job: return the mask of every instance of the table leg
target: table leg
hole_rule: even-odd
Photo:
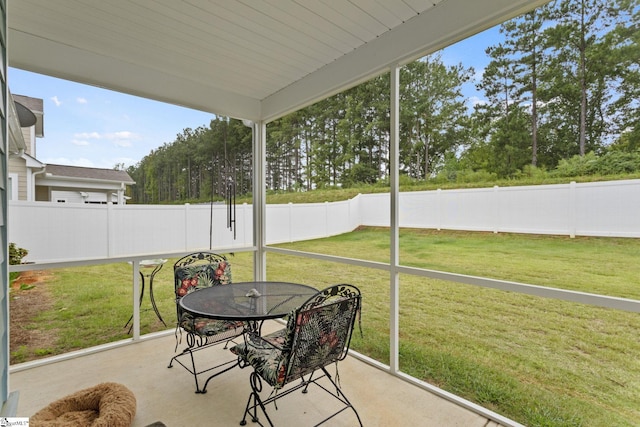
[[[150,282],[149,280],[150,287],[150,291],[149,291],[151,303],[154,310],[157,316],[162,323],[166,326],[167,326],[165,322],[162,318],[155,302],[153,291],[153,281],[155,274],[157,271],[155,269],[154,271],[150,277]]]

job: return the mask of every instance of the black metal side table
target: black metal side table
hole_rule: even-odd
[[[149,295],[153,310],[160,321],[166,326],[165,320],[163,320],[155,302],[153,291],[153,281],[155,276],[162,268],[167,261],[167,259],[153,259],[149,260],[143,260],[139,262],[141,281],[141,289],[139,301],[141,307],[145,289],[145,277],[149,278]],[[134,315],[132,315],[124,327],[126,328],[132,321]],[[142,269],[151,269],[151,272],[145,274]],[[129,328],[129,334],[132,331],[133,323]]]

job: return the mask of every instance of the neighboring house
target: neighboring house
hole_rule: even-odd
[[[79,203],[109,203],[126,204],[126,187],[135,183],[125,171],[106,169],[69,166],[41,163],[36,157],[36,138],[44,137],[44,127],[43,100],[20,95],[12,95],[14,102],[10,104],[10,112],[9,116],[11,140],[8,166],[9,188],[9,199],[13,200]]]
[[[35,158],[36,138],[44,136],[43,131],[43,100],[17,95],[10,96],[15,102],[8,102],[9,112],[9,122],[10,146],[8,162],[8,190],[9,200],[24,200],[31,201],[35,200],[35,175],[44,172],[45,165]]]
[[[135,183],[125,171],[110,169],[93,168],[47,164],[44,174],[37,175],[35,180],[36,188],[36,201],[44,201],[78,203],[91,203],[104,204],[108,202],[120,204],[125,204],[128,197],[125,196],[126,187]]]

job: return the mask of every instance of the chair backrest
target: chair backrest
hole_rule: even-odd
[[[357,287],[345,284],[340,284],[329,287],[321,291],[297,309],[289,319],[286,332],[283,356],[286,360],[283,364],[286,370],[286,375],[279,382],[281,386],[327,365],[345,358],[348,351],[354,326],[361,309],[361,293]]]
[[[186,256],[178,260],[174,265],[174,280],[176,303],[184,296],[191,292],[201,288],[219,285],[231,284],[231,266],[226,257],[218,254],[207,252],[198,252]],[[180,306],[176,304],[178,312],[178,319],[180,319],[181,311]]]

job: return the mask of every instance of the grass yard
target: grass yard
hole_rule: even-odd
[[[402,274],[400,278],[400,366],[403,371],[530,426],[640,426],[640,315]],[[418,230],[402,230],[400,261],[405,265],[635,299],[640,299],[640,239],[580,238]],[[53,278],[47,287],[53,301],[51,308],[40,313],[28,327],[58,336],[55,344],[30,353],[11,347],[12,363],[68,351],[128,337],[124,324],[131,314],[131,265],[119,264],[52,270]],[[353,283],[363,291],[362,337],[356,332],[352,348],[387,364],[389,360],[389,277],[385,271],[268,253],[268,279],[309,283],[319,288],[334,283]],[[389,256],[389,233],[387,229],[366,228],[331,238],[280,245],[287,248],[385,262]],[[154,279],[154,292],[162,315],[171,329],[176,316],[172,295],[173,280],[170,260]],[[231,258],[234,282],[252,279],[252,254],[240,253]],[[166,329],[151,310],[141,312],[141,333]],[[142,309],[150,307],[145,295]]]

